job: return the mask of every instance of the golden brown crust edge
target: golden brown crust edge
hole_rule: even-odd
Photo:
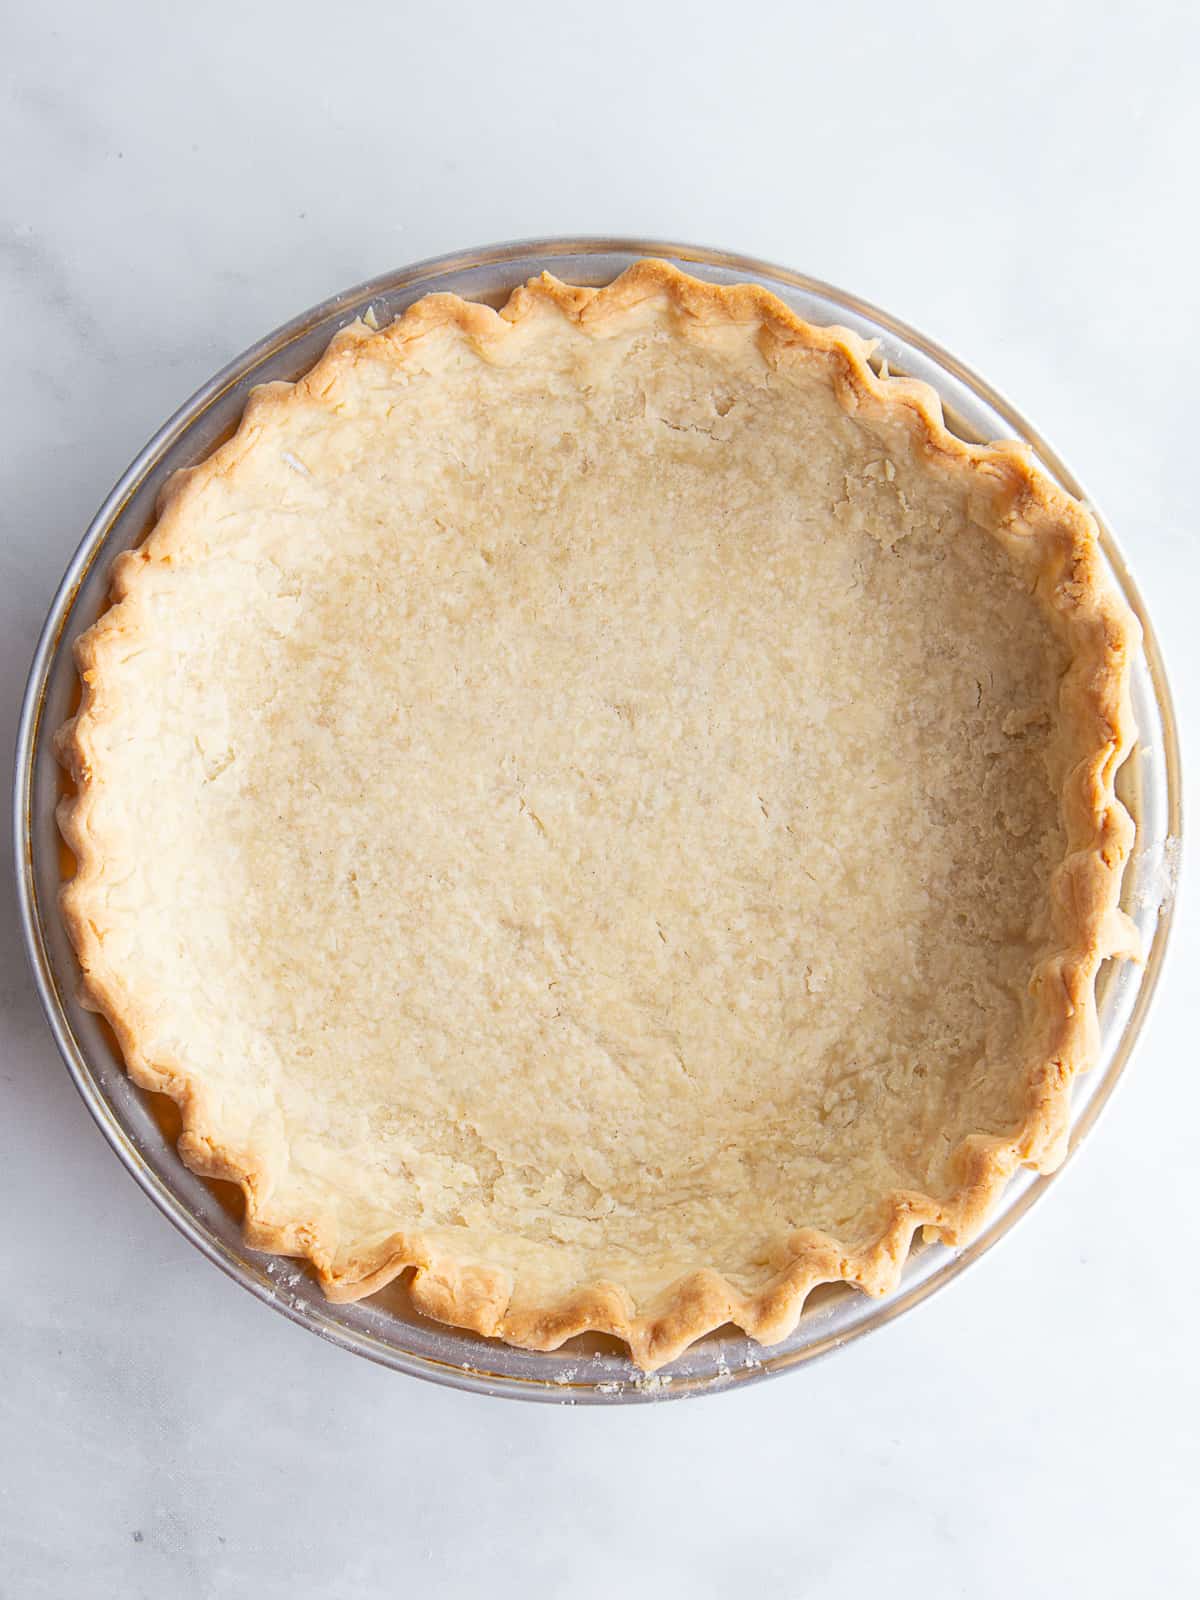
[[[63,914],[83,970],[82,999],[111,1023],[133,1081],[175,1099],[183,1114],[178,1153],[196,1173],[238,1183],[245,1197],[245,1237],[252,1248],[309,1258],[329,1299],[348,1302],[369,1295],[411,1268],[412,1303],[428,1316],[527,1348],[546,1351],[587,1330],[626,1340],[637,1365],[653,1371],[715,1328],[731,1322],[762,1343],[778,1342],[794,1328],[809,1292],[819,1284],[846,1281],[878,1296],[895,1288],[917,1229],[955,1245],[976,1234],[1005,1183],[1019,1164],[1052,1171],[1065,1154],[1071,1084],[1095,1059],[1099,1042],[1094,980],[1104,958],[1136,953],[1136,936],[1118,908],[1121,880],[1135,829],[1114,791],[1116,773],[1136,738],[1129,697],[1130,663],[1139,643],[1139,626],[1104,574],[1096,524],[1085,508],[1059,488],[1020,444],[968,445],[947,431],[936,391],[917,381],[878,375],[868,364],[869,346],[846,329],[810,327],[763,287],[708,285],[661,261],[645,259],[599,290],[566,286],[547,274],[516,290],[501,312],[448,295],[426,296],[379,334],[357,326],[336,336],[320,361],[297,385],[271,384],[254,392],[235,436],[204,462],[172,478],[161,500],[158,523],[146,542],[114,563],[111,608],[75,645],[83,698],[76,716],[59,731],[58,748],[77,790],[59,804],[59,826],[78,866],[60,894]],[[745,1295],[708,1267],[676,1281],[641,1315],[618,1283],[585,1284],[543,1308],[513,1310],[505,1271],[457,1260],[417,1233],[398,1232],[363,1255],[338,1262],[318,1219],[277,1224],[260,1214],[274,1177],[260,1152],[219,1148],[209,1136],[204,1087],[180,1060],[149,1060],[142,1048],[139,1009],[107,962],[88,910],[106,847],[93,828],[93,799],[105,778],[95,759],[94,731],[106,719],[105,686],[98,670],[103,645],[136,617],[138,574],[146,562],[169,559],[191,491],[208,477],[231,470],[270,413],[296,393],[325,398],[365,341],[401,365],[430,333],[453,325],[486,357],[495,358],[515,326],[550,305],[584,330],[597,332],[647,299],[665,297],[685,338],[691,328],[723,322],[757,323],[760,349],[769,363],[796,347],[825,354],[838,398],[847,411],[887,411],[905,418],[920,449],[987,496],[998,537],[1035,551],[1038,595],[1070,638],[1073,660],[1063,685],[1063,714],[1086,731],[1084,747],[1066,775],[1061,802],[1068,850],[1051,883],[1053,939],[1034,970],[1033,1065],[1026,1074],[1024,1116],[1009,1137],[971,1135],[955,1153],[959,1190],[943,1203],[916,1191],[889,1195],[887,1224],[874,1242],[856,1251],[811,1228],[788,1239],[789,1258],[763,1290]]]

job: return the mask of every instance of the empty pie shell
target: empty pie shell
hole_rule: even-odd
[[[259,388],[232,440],[168,484],[153,532],[115,564],[110,608],[76,645],[83,700],[58,740],[74,783],[59,820],[78,867],[61,894],[89,1002],[112,1023],[133,1080],[180,1103],[187,1165],[241,1185],[251,1246],[310,1259],[331,1299],[362,1298],[410,1268],[413,1303],[432,1317],[538,1350],[590,1329],[614,1334],[651,1370],[725,1322],[768,1344],[789,1334],[813,1286],[845,1280],[877,1295],[894,1288],[916,1230],[955,1245],[970,1238],[1019,1164],[1050,1170],[1063,1156],[1072,1078],[1096,1059],[1096,971],[1136,943],[1117,900],[1134,829],[1113,784],[1133,740],[1128,678],[1138,625],[1106,579],[1093,519],[1016,444],[969,445],[947,431],[933,389],[872,368],[870,347],[846,329],[809,327],[763,288],[717,287],[645,260],[599,291],[536,278],[499,312],[449,295],[429,295],[380,332],[356,322],[300,382]]]

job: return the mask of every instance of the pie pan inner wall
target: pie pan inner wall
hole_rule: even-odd
[[[235,427],[250,389],[265,381],[294,378],[311,366],[337,328],[372,309],[381,324],[425,293],[442,289],[499,305],[515,285],[547,267],[567,282],[606,283],[637,257],[656,254],[715,282],[761,281],[813,323],[838,322],[879,341],[878,354],[896,370],[929,381],[941,393],[951,426],[969,438],[1021,437],[1072,494],[1082,492],[1048,447],[998,396],[923,338],[850,297],[775,267],[718,252],[643,241],[563,240],[475,251],[406,269],[336,297],[270,336],[211,381],[150,441],[98,513],[56,596],[31,672],[18,749],[16,808],[19,889],[34,972],[59,1045],[90,1110],[138,1182],[192,1242],[253,1292],[321,1335],[390,1366],[461,1387],[541,1399],[604,1402],[708,1392],[783,1371],[882,1324],[951,1279],[1006,1231],[1052,1180],[1023,1172],[1012,1182],[986,1231],[963,1253],[932,1246],[914,1252],[899,1293],[880,1303],[845,1289],[815,1295],[793,1337],[766,1351],[739,1336],[711,1336],[651,1380],[602,1342],[549,1355],[527,1353],[420,1319],[404,1306],[403,1288],[358,1304],[333,1306],[300,1267],[246,1250],[237,1223],[213,1189],[183,1167],[146,1097],[129,1082],[104,1025],[75,1001],[76,966],[55,905],[62,860],[53,813],[61,782],[52,747],[52,733],[71,710],[76,683],[69,645],[103,608],[112,557],[139,542],[152,523],[157,492],[170,472],[204,458]],[[1103,545],[1115,579],[1145,630],[1145,649],[1134,674],[1133,699],[1140,740],[1122,773],[1122,796],[1140,825],[1126,876],[1122,902],[1139,925],[1147,952],[1145,965],[1109,964],[1097,985],[1103,1044],[1098,1067],[1076,1084],[1071,1150],[1083,1137],[1118,1079],[1154,988],[1170,921],[1172,877],[1179,836],[1178,765],[1170,703],[1152,631],[1116,547],[1105,532]]]

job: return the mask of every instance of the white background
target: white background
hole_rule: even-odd
[[[1200,20],[1191,4],[654,4],[108,5],[8,3],[1,51],[0,733],[7,762],[21,682],[53,587],[97,502],[147,435],[212,371],[267,329],[336,289],[411,260],[466,245],[535,234],[625,232],[719,244],[781,261],[854,290],[921,327],[985,374],[1044,429],[1108,513],[1143,588],[1171,667],[1186,744],[1200,732],[1196,383]],[[275,1317],[197,1256],[138,1193],[87,1118],[42,1022],[17,935],[7,860],[0,923],[0,1594],[6,1598],[446,1595],[939,1596],[1185,1594],[1198,1582],[1197,1174],[1200,926],[1186,895],[1164,991],[1125,1084],[1073,1169],[1005,1246],[919,1314],[825,1362],[750,1391],[680,1404],[594,1410],[523,1406],[440,1390],[366,1365]]]

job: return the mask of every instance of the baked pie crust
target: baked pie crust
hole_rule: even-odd
[[[78,868],[61,893],[88,1000],[113,1025],[132,1078],[182,1107],[181,1157],[197,1172],[241,1185],[251,1247],[309,1258],[332,1300],[362,1298],[410,1268],[413,1303],[430,1316],[537,1350],[592,1329],[617,1335],[649,1370],[724,1323],[769,1344],[790,1333],[813,1286],[843,1280],[880,1295],[894,1287],[916,1230],[956,1245],[970,1238],[1019,1164],[1050,1170],[1064,1154],[1071,1080],[1096,1058],[1098,965],[1135,947],[1117,897],[1134,830],[1113,783],[1134,736],[1127,686],[1138,626],[1104,576],[1093,519],[1016,444],[968,445],[947,431],[934,390],[870,366],[870,347],[845,329],[809,327],[761,287],[717,287],[646,260],[598,292],[540,277],[501,310],[432,294],[384,329],[346,328],[302,381],[259,388],[232,440],[169,483],[150,537],[115,563],[110,607],[76,645],[83,701],[59,742],[75,785],[59,816]]]

